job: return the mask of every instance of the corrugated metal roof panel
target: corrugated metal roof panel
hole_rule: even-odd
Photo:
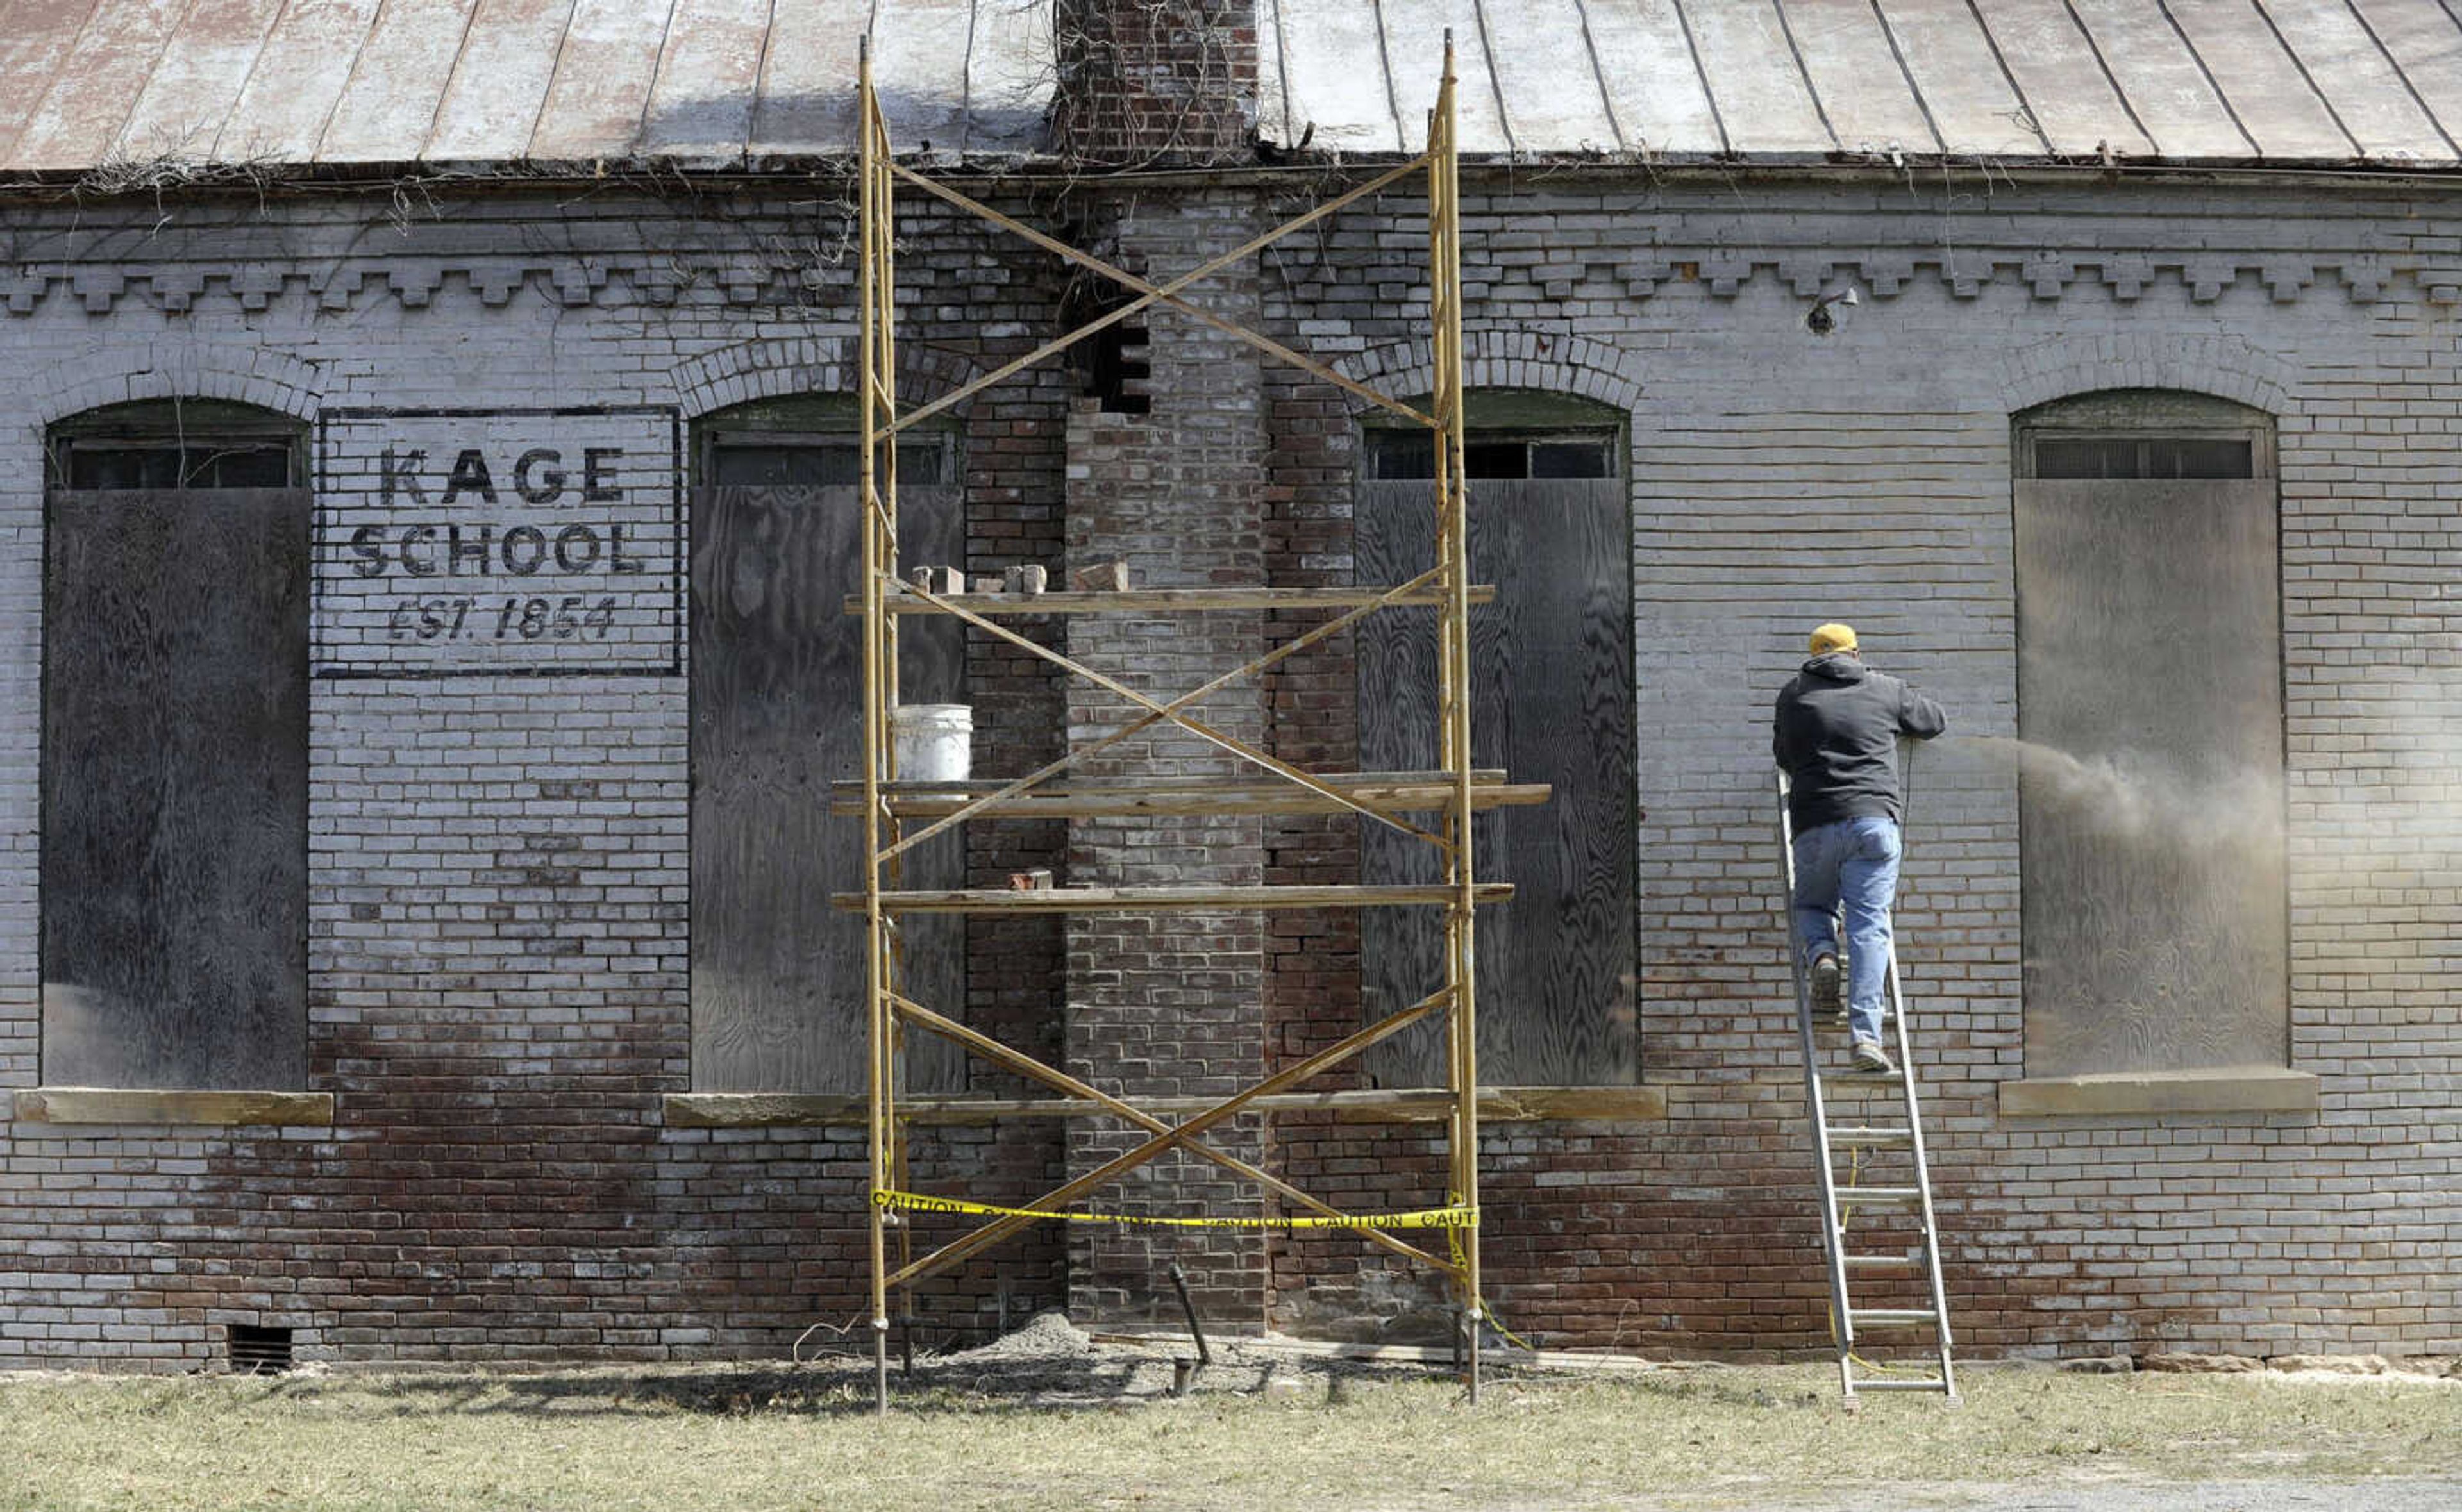
[[[247,83],[216,140],[212,155],[219,162],[286,164],[317,162],[319,145],[371,27],[378,0],[290,0],[266,41]]]
[[[1564,143],[1578,151],[1614,150],[1618,142],[1587,33],[1582,0],[1524,0],[1504,4],[1483,0],[1483,54],[1496,79],[1513,140]]]
[[[1392,104],[1378,13],[1372,6],[1328,7],[1295,22],[1286,17],[1291,8],[1273,0],[1261,0],[1261,128],[1269,139],[1292,145],[1306,138],[1313,148],[1331,151],[1392,152],[1415,150],[1420,142],[1403,133]],[[1291,25],[1306,25],[1308,33],[1295,37],[1285,35]]]
[[[1628,151],[1718,153],[1726,149],[1726,137],[1695,58],[1682,14],[1674,0],[1640,0],[1630,5],[1586,5],[1597,60]]]
[[[2064,0],[1976,0],[1982,30],[2017,85],[2031,122],[2056,154],[2082,157],[2097,154],[2106,145],[2115,153],[2138,156],[2156,151],[2121,94],[2099,54]]]
[[[1585,156],[1612,151],[1782,162],[1884,151],[2013,160],[2113,154],[2183,162],[2462,162],[2462,6],[2445,0],[1259,0],[1260,134],[1274,145],[1383,154],[1421,144],[1446,29],[1456,36],[1463,148],[1474,155]],[[1051,0],[0,0],[0,172],[88,172],[162,158],[266,167],[427,162],[468,167],[656,159],[706,167],[851,152],[856,45],[869,26],[894,135],[904,150],[1028,155],[1041,150],[1055,80]]]
[[[1848,150],[1878,151],[1893,146],[1914,152],[1934,152],[1939,146],[1892,42],[1870,0],[1786,0],[1779,13],[1836,140]]]
[[[16,162],[15,148],[44,101],[49,83],[57,79],[97,0],[0,0],[0,83],[9,86],[0,89],[0,163]]]
[[[976,6],[967,69],[968,108],[965,150],[982,153],[1023,153],[1040,146],[1056,74],[1055,44],[1049,17],[1040,3],[1009,2]]]
[[[810,155],[852,152],[854,141],[854,101],[861,27],[849,7],[830,0],[778,0],[754,119],[754,152],[761,155]],[[885,98],[902,91],[903,82],[875,76]]]
[[[557,45],[572,15],[574,0],[481,0],[443,92],[434,123],[414,159],[443,162],[518,162],[529,157],[529,146],[557,58]]]
[[[2462,19],[2438,0],[1579,0],[1586,49],[1566,46],[1552,5],[1487,6],[1486,56],[1454,7],[1382,1],[1382,42],[1356,23],[1357,0],[1262,0],[1278,39],[1279,88],[1263,129],[1285,144],[1313,120],[1316,146],[1384,142],[1389,114],[1366,81],[1389,82],[1407,119],[1431,88],[1396,43],[1452,14],[1467,85],[1491,74],[1502,81],[1514,149],[1526,154],[1581,153],[1591,142],[1577,71],[1592,66],[1624,146],[1663,155],[1790,159],[1882,149],[1995,158],[2155,156],[2182,162],[2462,161]]]
[[[877,44],[876,76],[901,148],[1014,154],[1039,149],[1055,77],[1049,0],[0,0],[0,171],[91,171],[122,160],[158,158],[266,165],[441,162],[473,166],[545,162],[616,162],[649,158],[717,167],[769,156],[850,153],[857,46],[868,26]]]
[[[1968,12],[1961,14],[1930,4],[1885,0],[1878,6],[1896,43],[1896,52],[1925,104],[1928,116],[1940,142],[1968,144],[1962,149],[1992,156],[2036,155],[2049,150],[2049,140],[2019,96],[1987,31]]]
[[[327,162],[400,161],[404,143],[425,143],[437,119],[442,98],[472,23],[476,0],[384,0],[320,140],[319,158]]]
[[[556,65],[530,143],[530,157],[545,162],[586,162],[631,157],[640,137],[673,8],[667,0],[578,0],[559,48]]]
[[[1709,92],[1716,101],[1732,149],[1739,153],[1789,156],[1827,154],[1840,146],[1800,65],[1773,0],[1684,0],[1682,7]]]
[[[2350,140],[2372,158],[2410,151],[2423,140],[2445,140],[2384,48],[2347,0],[2264,0],[2262,9],[2269,12],[2296,59]]]
[[[2462,136],[2462,27],[2439,0],[2354,0],[2355,11],[2393,59],[2413,97],[2439,122],[2439,139],[2451,153]]]
[[[144,88],[136,98],[119,132],[116,149],[124,157],[139,161],[167,156],[193,158],[210,156],[281,10],[281,0],[205,0],[189,11],[189,24],[175,29],[164,41]]]
[[[2192,160],[2242,160],[2257,155],[2259,150],[2214,91],[2199,59],[2163,11],[2141,0],[2070,0],[2094,52],[2109,71],[2126,104],[2161,156]]]
[[[922,150],[926,141],[936,150],[953,150],[961,144],[966,109],[968,43],[974,7],[971,0],[880,0],[875,22],[875,50],[874,63],[875,78],[896,81],[897,89],[882,97],[892,139],[903,150]]]
[[[2203,70],[2264,157],[2347,160],[2359,150],[2255,1],[2246,6],[2180,6],[2170,12],[2199,58]]]
[[[752,119],[767,38],[766,16],[749,11],[735,0],[676,0],[637,144],[642,154],[731,163],[741,162],[752,136]]]
[[[1497,86],[1491,76],[1476,0],[1380,0],[1377,9],[1384,26],[1384,56],[1390,67],[1392,91],[1407,150],[1416,151],[1426,144],[1428,113],[1434,106],[1441,71],[1443,34],[1450,27],[1456,39],[1456,102],[1459,150],[1467,153],[1501,154],[1518,150],[1501,110]],[[1501,46],[1519,46],[1519,38],[1508,36]],[[1558,150],[1573,150],[1574,143],[1566,143]]]
[[[55,74],[47,78],[17,81],[43,93],[15,146],[12,157],[32,168],[78,168],[100,165],[114,160],[132,104],[145,89],[183,0],[106,0],[84,21]]]

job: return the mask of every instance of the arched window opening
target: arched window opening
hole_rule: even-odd
[[[1477,960],[1481,1080],[1519,1085],[1630,1085],[1637,1080],[1637,760],[1632,650],[1631,533],[1625,413],[1575,398],[1536,392],[1483,391],[1470,396],[1466,425],[1471,574],[1498,596],[1472,616],[1473,762],[1554,787],[1546,806],[1493,810],[1473,821],[1479,873],[1514,881],[1514,900],[1479,916]],[[1436,764],[1436,644],[1433,616],[1386,614],[1363,625],[1358,641],[1359,763],[1364,770],[1425,769]],[[1434,564],[1433,444],[1428,430],[1373,424],[1366,431],[1355,517],[1355,571],[1361,584],[1401,582]],[[1363,1011],[1371,1020],[1414,1002],[1441,981],[1441,922],[1432,911],[1367,910],[1360,918]],[[1436,859],[1422,841],[1370,824],[1360,833],[1361,880],[1373,883],[1435,881]],[[1418,1026],[1378,1048],[1370,1071],[1385,1087],[1443,1084],[1441,1026]]]
[[[860,873],[860,820],[831,812],[831,783],[860,774],[860,622],[842,612],[847,596],[859,591],[861,421],[850,397],[794,396],[743,404],[706,416],[696,425],[690,589],[692,1081],[699,1090],[723,1091],[857,1092],[865,1086],[863,921],[828,901]],[[962,565],[965,550],[956,425],[919,426],[897,438],[901,564]],[[910,616],[899,625],[900,698],[906,704],[964,702],[962,627],[936,616]],[[964,921],[954,917],[909,919],[903,929],[907,983],[920,1002],[956,1016],[963,1003]],[[965,871],[962,836],[952,832],[916,849],[906,863],[909,887],[961,887]],[[916,1091],[937,1090],[963,1071],[955,1049],[926,1036],[907,1061]]]
[[[855,487],[860,482],[861,448],[859,409],[853,398],[830,395],[804,395],[757,400],[715,412],[700,421],[696,431],[699,481],[705,486],[724,487]],[[956,472],[958,430],[953,421],[928,422],[900,433],[895,442],[900,489],[952,487],[960,482]]]
[[[2287,1048],[2287,918],[2284,870],[2280,585],[2273,426],[2263,413],[2202,395],[2116,390],[2056,402],[2017,417],[2015,434],[2025,1069],[2031,1077],[2283,1063]]]
[[[310,497],[304,475],[305,426],[277,414],[235,404],[184,400],[115,406],[60,421],[47,435],[43,665],[41,919],[44,1077],[54,1084],[168,1089],[289,1089],[305,1080]]]
[[[209,400],[168,400],[108,406],[88,411],[54,425],[46,441],[47,486],[74,491],[277,488],[306,486],[305,427],[290,418],[250,405]]]

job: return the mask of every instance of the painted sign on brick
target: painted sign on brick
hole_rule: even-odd
[[[319,420],[315,547],[314,676],[325,678],[478,675],[665,675],[680,671],[681,559],[680,417],[671,407],[567,409],[327,411]]]

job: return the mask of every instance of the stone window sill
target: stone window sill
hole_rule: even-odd
[[[247,1127],[331,1127],[336,1104],[333,1093],[265,1091],[144,1090],[62,1087],[41,1087],[18,1091],[14,1096],[14,1116],[19,1121],[66,1125],[164,1125]]]
[[[857,1095],[726,1092],[668,1093],[662,1100],[665,1124],[674,1128],[863,1127],[867,1115],[866,1099]],[[1642,1085],[1609,1087],[1485,1088],[1480,1094],[1482,1122],[1659,1121],[1669,1116],[1665,1090]],[[1440,1089],[1277,1094],[1259,1099],[1249,1106],[1273,1112],[1328,1112],[1338,1123],[1438,1123],[1447,1116],[1448,1097]],[[979,1125],[1007,1120],[1096,1115],[1100,1108],[1088,1100],[1055,1097],[1026,1099],[908,1097],[899,1104],[913,1123],[926,1125]],[[1129,1100],[1155,1116],[1182,1116],[1212,1107],[1216,1098],[1177,1097]]]
[[[2119,1115],[2160,1118],[2164,1115],[2250,1112],[2316,1112],[2320,1104],[2319,1077],[2312,1073],[2271,1067],[2242,1067],[2194,1070],[2111,1073],[2056,1078],[2035,1078],[2000,1083],[1998,1108],[2004,1118]]]

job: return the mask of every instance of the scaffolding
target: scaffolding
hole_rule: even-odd
[[[896,161],[866,51],[859,84],[863,769],[847,795],[863,826],[864,891],[838,897],[867,923],[869,1251],[877,1408],[887,1412],[891,1293],[956,1264],[1034,1222],[1069,1217],[1071,1203],[1173,1150],[1224,1168],[1283,1200],[1286,1218],[1194,1220],[1252,1228],[1340,1228],[1446,1277],[1456,1299],[1469,1396],[1478,1400],[1481,1316],[1474,910],[1510,896],[1510,885],[1475,879],[1472,815],[1482,809],[1544,800],[1544,788],[1472,767],[1469,611],[1494,592],[1469,583],[1453,48],[1449,34],[1425,152],[1166,282],[1153,282],[1041,232]],[[897,563],[897,433],[1116,323],[1163,305],[1434,433],[1435,566],[1403,583],[1350,589],[1206,588],[956,595],[906,580]],[[907,994],[897,922],[909,914],[1415,906],[1443,910],[1442,985],[1331,1046],[1198,1110],[1142,1108],[965,1026]],[[1067,886],[1039,890],[906,890],[902,858],[918,844],[971,820],[1156,814],[1354,813],[1424,841],[1441,858],[1442,881],[1421,885]],[[1423,174],[1428,210],[1432,395],[1426,409],[1376,391],[1263,334],[1189,303],[1182,292],[1278,241]],[[955,389],[901,412],[896,389],[895,191],[903,184],[1126,289],[1132,296],[1098,317]],[[1446,1024],[1448,1189],[1443,1206],[1413,1213],[1348,1214],[1202,1137],[1241,1112],[1310,1105],[1290,1090],[1438,1013]],[[1416,773],[1310,773],[1212,725],[1191,711],[1204,700],[1398,605],[1436,610],[1438,766]],[[1140,713],[1034,771],[1007,781],[900,782],[895,740],[898,619],[918,614],[951,617],[1125,700]],[[1112,1117],[1147,1134],[1145,1142],[1021,1206],[1004,1207],[906,1192],[906,1113],[900,1102],[903,1036],[918,1028],[1055,1092],[1011,1112]],[[1333,616],[1166,702],[1002,624],[1018,616],[1324,610]],[[1079,761],[1167,724],[1256,767],[1264,777],[1066,780]],[[972,1214],[985,1220],[961,1237],[915,1258],[905,1211]],[[1446,1234],[1443,1254],[1397,1236],[1416,1229]]]

